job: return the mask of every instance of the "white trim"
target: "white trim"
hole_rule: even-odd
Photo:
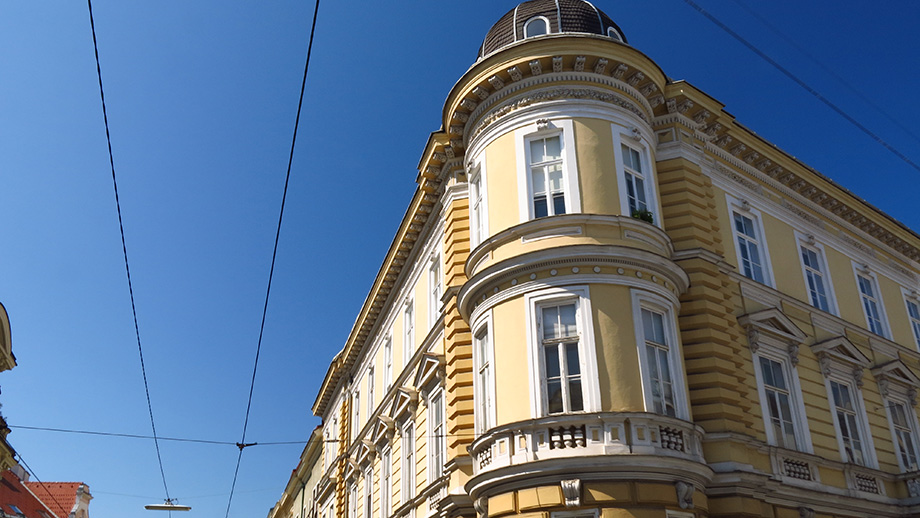
[[[381,474],[379,478],[380,482],[380,493],[379,500],[380,514],[381,518],[386,518],[392,514],[393,504],[393,496],[392,483],[393,479],[392,450],[388,444],[381,451],[380,458],[381,466],[380,470]]]
[[[416,349],[416,314],[414,302],[414,297],[410,296],[406,300],[403,305],[403,369],[408,365]]]
[[[694,518],[697,516],[693,513],[689,512],[676,511],[670,510],[666,510],[666,518]]]
[[[914,304],[920,313],[920,298],[918,295],[916,290],[910,290],[901,286],[902,298],[904,302],[904,308],[907,315],[908,324],[911,328],[912,334],[914,338],[914,349],[920,351],[920,320],[915,321],[911,316],[908,304]]]
[[[690,420],[687,387],[684,377],[684,364],[681,345],[677,328],[676,316],[678,308],[669,300],[647,291],[635,289],[631,289],[632,312],[639,363],[645,411],[650,412],[655,412],[652,400],[652,388],[650,382],[650,373],[645,348],[646,342],[641,310],[645,309],[662,314],[665,333],[670,342],[668,346],[668,362],[670,370],[676,417],[685,420]]]
[[[902,388],[892,383],[889,387],[889,396],[882,396],[882,399],[889,425],[889,429],[893,444],[893,449],[901,472],[916,471],[919,466],[905,466],[902,460],[895,427],[892,417],[891,410],[891,404],[894,403],[904,407],[911,440],[913,441],[914,455],[920,462],[920,430],[918,430],[918,424],[917,415],[908,395],[905,390],[898,390]]]
[[[653,146],[647,138],[641,133],[633,134],[631,128],[615,122],[611,125],[619,194],[621,214],[631,217],[628,200],[626,184],[626,170],[622,147],[625,146],[638,152],[641,160],[643,180],[645,189],[646,203],[653,216],[653,224],[662,229],[662,212],[657,189],[658,181],[653,153]]]
[[[416,439],[415,421],[410,418],[406,422],[401,429],[401,460],[400,464],[401,496],[401,505],[405,505],[410,500],[414,498],[416,493],[417,479],[417,474],[416,453],[415,449]]]
[[[574,137],[574,127],[571,119],[556,119],[548,122],[546,128],[542,129],[536,123],[517,129],[514,134],[515,136],[518,188],[519,216],[521,222],[535,219],[532,213],[532,194],[530,163],[530,141],[540,138],[544,138],[561,135],[560,144],[562,148],[563,192],[567,214],[582,212],[577,170],[577,166]],[[548,197],[547,203],[551,205],[551,198]]]
[[[530,391],[531,415],[535,418],[551,415],[546,412],[545,390],[543,388],[543,378],[542,342],[537,333],[537,306],[573,299],[576,303],[576,316],[579,334],[579,351],[584,409],[580,412],[595,412],[600,410],[600,392],[596,359],[597,354],[593,321],[593,313],[588,286],[565,286],[549,288],[525,294],[525,318],[527,332],[528,364],[530,375]]]
[[[797,249],[806,292],[806,302],[813,307],[820,309],[812,303],[809,288],[808,276],[801,250],[803,247],[817,253],[820,270],[825,289],[825,293],[828,303],[828,312],[839,317],[839,310],[837,302],[827,258],[826,250],[823,244],[816,241],[813,235],[808,235],[794,229],[794,234],[798,248]]]
[[[442,388],[439,386],[428,394],[428,405],[427,403],[428,414],[426,418],[428,431],[427,436],[427,450],[426,454],[428,459],[428,484],[432,483],[443,474],[446,461],[447,450],[446,447],[446,409],[446,394]],[[439,438],[435,432],[433,413],[433,402],[440,398],[441,412],[439,418],[441,424],[442,432]],[[436,465],[434,451],[436,447],[439,451],[440,455],[440,466]]]
[[[763,284],[775,288],[768,245],[763,223],[763,215],[758,209],[751,207],[749,203],[738,199],[726,193],[729,216],[729,228],[736,255],[738,270],[740,274],[746,277],[743,272],[743,264],[741,250],[738,245],[738,234],[734,222],[734,212],[751,220],[754,225],[754,230],[757,234],[756,239],[760,251],[764,278]]]
[[[616,28],[610,25],[607,29],[607,36],[620,42],[624,42],[622,36]],[[610,34],[612,30],[613,34]]]
[[[394,373],[395,369],[393,363],[393,345],[392,330],[390,330],[384,335],[383,344],[383,368],[384,372],[383,381],[383,387],[384,393],[388,393],[394,381]]]
[[[551,34],[553,33],[550,21],[547,17],[538,15],[528,18],[524,23],[523,28],[524,38],[522,39],[527,39]],[[546,32],[542,34],[532,35],[528,35],[528,31],[527,29],[530,24],[537,19],[542,20],[545,24],[546,28]]]
[[[372,466],[368,466],[364,472],[364,490],[363,503],[364,513],[363,518],[373,518],[373,483],[374,479]]]
[[[496,385],[495,376],[494,329],[492,311],[488,310],[472,327],[473,332],[474,396],[474,407],[475,429],[478,434],[486,433],[487,429],[496,425]],[[479,336],[484,329],[487,333],[486,358],[490,368],[490,374],[487,387],[483,386],[479,378],[479,373],[483,360],[482,354],[476,345]],[[484,391],[489,395],[487,408],[488,415],[483,415],[480,403],[486,395]]]
[[[859,284],[860,276],[870,280],[871,286],[874,291],[874,297],[878,305],[879,318],[881,327],[881,333],[873,333],[890,340],[892,338],[891,329],[888,318],[879,281],[878,276],[872,269],[863,266],[854,261],[851,261],[859,304],[865,317],[865,329],[872,332],[872,327],[863,300],[863,294]]]
[[[793,413],[792,417],[796,442],[796,450],[808,453],[813,453],[813,445],[807,419],[797,368],[790,360],[788,353],[773,345],[762,341],[759,349],[752,356],[763,421],[768,444],[773,445],[778,445],[769,416],[769,411],[766,405],[766,393],[760,361],[761,357],[781,364],[790,395],[790,409]]]
[[[862,451],[865,467],[879,469],[873,439],[869,425],[862,392],[854,379],[841,375],[839,365],[829,374],[825,376],[824,381],[829,407],[842,462],[849,463],[838,419],[836,413],[836,404],[831,386],[832,381],[849,388],[856,415],[858,433],[862,442]]]
[[[558,511],[550,513],[551,518],[599,518],[600,514],[599,509],[582,509],[584,510],[568,511]]]
[[[487,161],[484,159],[485,153],[482,153],[473,160],[471,169],[468,175],[470,218],[471,227],[470,236],[470,248],[471,250],[491,236],[488,215],[488,198],[487,175]],[[475,179],[478,179],[479,188],[475,190],[475,194],[479,196],[479,206],[477,211],[474,211],[474,191],[473,187]]]
[[[441,307],[441,296],[443,295],[444,277],[444,271],[441,251],[440,247],[433,252],[428,262],[428,281],[427,285],[428,301],[428,327],[429,332],[437,321],[440,315]]]

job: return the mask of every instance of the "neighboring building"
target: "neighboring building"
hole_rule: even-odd
[[[81,482],[31,482],[26,479],[24,484],[52,510],[58,518],[88,518],[88,506],[92,498],[88,485]]]
[[[20,476],[27,480],[28,477],[22,469],[17,466],[19,474],[9,469],[3,470],[0,476],[0,515],[4,518],[62,518],[55,514],[54,510],[35,495],[23,482]]]
[[[487,31],[479,58],[447,95],[442,129],[429,138],[419,168],[418,187],[343,350],[334,358],[312,409],[323,421],[319,480],[313,492],[320,518],[527,516],[548,518],[857,517],[920,517],[920,440],[916,410],[920,365],[920,236],[739,124],[713,98],[682,81],[670,80],[605,14],[583,0],[536,0],[521,3]]]
[[[12,351],[11,330],[8,314],[4,306],[0,302],[0,372],[12,369],[16,366],[16,361],[15,356]],[[11,431],[2,415],[0,415],[0,470],[5,470],[18,466],[15,457],[16,453],[7,440],[7,436]]]
[[[314,489],[322,474],[322,465],[320,461],[323,450],[321,427],[317,427],[313,432],[301,455],[299,463],[293,471],[280,500],[275,505],[268,514],[268,518],[317,518]]]

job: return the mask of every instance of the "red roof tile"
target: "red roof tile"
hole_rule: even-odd
[[[24,482],[25,486],[29,488],[43,503],[53,511],[58,518],[68,518],[70,513],[77,501],[77,491],[81,483],[77,482]]]
[[[25,486],[15,474],[6,469],[0,478],[0,508],[6,513],[13,516],[20,514],[26,518],[55,518],[51,509],[44,505],[42,501]],[[74,489],[74,499],[76,494]],[[17,508],[21,513],[17,512]]]

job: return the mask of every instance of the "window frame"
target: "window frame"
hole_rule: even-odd
[[[878,469],[878,463],[873,439],[867,416],[864,399],[858,378],[853,376],[856,368],[851,364],[837,361],[828,356],[824,356],[822,368],[824,372],[824,381],[831,418],[834,428],[841,460],[844,463]],[[832,386],[834,382],[849,389],[856,416],[855,420],[860,439],[863,446],[861,452],[865,463],[861,464],[849,461],[837,413],[837,404],[833,394]]]
[[[434,251],[431,256],[428,263],[428,287],[429,291],[428,295],[429,301],[428,315],[429,319],[429,329],[433,327],[437,321],[440,315],[441,305],[441,297],[443,294],[443,279],[442,256],[439,251]]]
[[[607,28],[607,36],[620,42],[624,42],[621,34],[612,26]]]
[[[526,20],[522,28],[524,39],[532,38],[552,34],[552,30],[550,21],[546,16],[534,16]],[[544,22],[546,29],[546,33],[532,35],[528,34],[528,28],[531,24],[537,20],[541,20]]]
[[[381,518],[385,518],[391,515],[393,506],[392,475],[392,448],[388,445],[382,449],[380,456],[381,466],[381,474],[379,478],[380,482],[380,514]]]
[[[375,369],[374,365],[369,365],[367,371],[367,385],[368,389],[367,408],[367,418],[370,419],[374,412],[375,408],[374,395],[375,397]]]
[[[908,395],[897,390],[893,385],[888,395],[883,397],[883,400],[892,440],[897,461],[902,473],[920,470],[920,429],[918,425],[917,415]],[[915,466],[906,466],[902,458],[902,454],[897,434],[898,428],[893,419],[892,406],[894,405],[903,406],[907,425],[908,436],[914,451],[915,462]]]
[[[534,418],[556,415],[564,415],[568,412],[553,414],[548,413],[548,403],[545,385],[542,343],[537,318],[541,307],[555,305],[571,300],[576,301],[576,321],[579,332],[579,357],[582,388],[583,410],[575,412],[576,414],[600,411],[600,392],[598,379],[596,343],[594,333],[593,313],[588,286],[565,286],[553,287],[531,293],[525,294],[525,319],[527,326],[528,355],[531,387],[531,411]]]
[[[496,421],[495,404],[495,379],[494,343],[492,313],[490,309],[473,328],[474,396],[475,405],[474,409],[475,429],[478,435],[484,433],[495,425]],[[486,336],[485,347],[480,347],[479,337],[484,332]],[[484,381],[482,371],[487,368],[488,375]]]
[[[891,329],[881,290],[881,287],[877,273],[866,265],[861,265],[855,262],[852,262],[853,273],[860,306],[864,315],[866,330],[873,334],[889,340],[892,338]],[[860,286],[860,278],[867,279],[874,291],[874,299],[877,304],[876,310],[879,312],[879,325],[881,326],[880,333],[873,331],[869,315],[866,310],[864,297],[869,297],[864,294]]]
[[[764,424],[767,441],[770,445],[807,453],[813,453],[813,446],[806,416],[800,381],[796,366],[790,357],[786,345],[777,340],[773,341],[768,337],[761,334],[758,349],[752,353],[752,357]],[[760,365],[761,358],[780,363],[787,383],[791,401],[790,407],[796,442],[795,449],[780,445],[773,432],[768,409],[765,404],[766,400],[766,385]]]
[[[611,124],[613,136],[613,147],[615,158],[615,163],[621,215],[632,218],[632,213],[629,207],[628,185],[626,161],[623,151],[624,146],[639,153],[640,164],[644,169],[640,172],[643,176],[644,190],[647,208],[653,215],[653,225],[662,228],[661,206],[658,199],[657,176],[652,155],[653,148],[645,137],[641,135],[637,138],[625,128],[617,123]]]
[[[748,202],[726,195],[728,206],[730,229],[738,267],[738,273],[744,277],[772,288],[776,287],[774,278],[768,243],[763,223],[763,215],[761,211],[751,206]],[[744,263],[742,253],[738,243],[739,233],[735,227],[735,213],[752,220],[754,230],[757,235],[756,243],[762,256],[761,263],[764,278],[762,282],[744,274]],[[750,236],[744,235],[747,240],[751,240]]]
[[[428,469],[429,477],[428,484],[432,483],[443,475],[446,462],[446,399],[444,390],[439,387],[429,393],[427,406],[428,410],[427,422],[428,426]],[[441,433],[436,432],[438,427],[436,423],[440,423]]]
[[[672,390],[674,396],[675,418],[689,420],[689,404],[687,392],[681,343],[677,332],[676,311],[672,302],[658,295],[640,290],[632,289],[631,293],[633,320],[641,378],[644,408],[646,412],[655,413],[651,382],[651,373],[646,349],[647,345],[642,314],[642,309],[662,315],[665,337],[671,341],[668,345],[668,365],[671,375]]]
[[[907,319],[911,329],[914,340],[915,350],[920,351],[920,318],[916,319],[911,315],[910,305],[914,305],[917,309],[918,316],[920,313],[920,296],[915,290],[908,290],[902,287],[901,288],[902,296],[905,306],[905,310],[907,314]]]
[[[356,481],[349,482],[347,487],[347,491],[349,502],[347,511],[348,515],[348,518],[358,518],[357,515],[358,505],[357,498],[358,490]]]
[[[415,498],[416,488],[416,471],[415,434],[415,421],[408,418],[401,428],[401,464],[400,468],[401,490],[401,504],[403,505]]]
[[[352,440],[355,440],[358,436],[361,429],[360,422],[360,413],[361,409],[360,407],[361,401],[360,382],[355,384],[355,387],[352,393],[352,428],[351,432]]]
[[[532,202],[533,196],[533,190],[530,167],[530,141],[560,134],[563,180],[563,193],[566,209],[566,214],[578,213],[582,211],[580,189],[577,172],[577,163],[574,139],[574,126],[571,119],[553,119],[553,120],[530,124],[515,130],[516,154],[516,163],[518,171],[518,190],[519,218],[521,223],[536,219],[533,214]]]
[[[470,247],[471,251],[489,236],[488,213],[488,195],[486,171],[486,162],[483,156],[479,156],[473,162],[468,175],[468,183],[470,218]]]
[[[827,257],[825,246],[821,243],[816,242],[813,236],[805,234],[795,231],[796,242],[798,246],[799,263],[802,271],[806,296],[806,300],[812,307],[824,311],[821,307],[815,305],[812,299],[808,275],[810,269],[805,264],[802,249],[807,249],[816,254],[819,263],[821,277],[825,290],[825,296],[827,300],[828,306],[827,312],[839,317],[839,309],[837,301]]]
[[[384,392],[388,391],[392,387],[394,375],[393,356],[393,343],[392,332],[387,332],[383,345],[384,377]]]
[[[414,298],[409,296],[403,306],[403,366],[408,365],[415,351],[415,313]]]

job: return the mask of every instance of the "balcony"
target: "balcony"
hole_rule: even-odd
[[[477,439],[469,448],[476,475],[507,467],[545,460],[593,456],[656,456],[674,458],[697,463],[705,463],[702,453],[702,429],[690,422],[661,415],[645,413],[594,413],[574,415],[553,416],[496,427]]]

